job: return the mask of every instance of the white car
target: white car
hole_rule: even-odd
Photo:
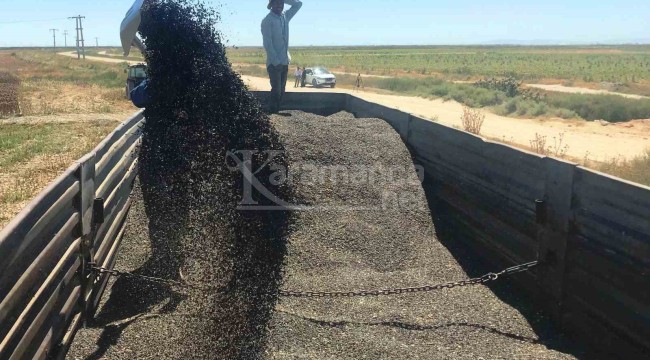
[[[315,67],[313,68],[306,68],[305,73],[306,71],[305,82],[306,84],[310,84],[315,87],[322,86],[331,86],[333,89],[336,85],[336,77],[325,68],[321,67]]]

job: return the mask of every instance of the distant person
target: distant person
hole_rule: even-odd
[[[355,90],[358,91],[362,88],[364,87],[363,84],[363,80],[360,73],[359,73],[356,79],[355,84]]]
[[[302,76],[302,71],[300,67],[297,67],[296,72],[295,70],[294,74],[295,79],[294,88],[296,88],[300,85]]]
[[[261,30],[263,37],[263,43],[267,56],[267,70],[269,75],[271,86],[271,95],[269,109],[269,113],[276,113],[279,111],[283,96],[286,90],[288,68],[291,58],[288,51],[289,45],[289,23],[302,6],[301,0],[269,0],[267,7],[270,11],[268,15],[264,18],[261,24]],[[292,7],[286,12],[283,12],[285,3]]]
[[[306,67],[303,67],[303,70],[301,76],[301,87],[305,88],[306,79],[306,75],[307,75],[306,71]]]

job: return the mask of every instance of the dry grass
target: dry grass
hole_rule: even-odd
[[[103,119],[91,121],[60,123],[25,124],[0,124],[0,228],[4,226],[43,188],[76,160],[96,146],[101,140],[117,126],[118,122],[113,119]]]
[[[553,156],[559,158],[565,158],[569,148],[569,145],[564,143],[564,133],[560,133],[556,138],[556,136],[552,137],[553,141],[552,145],[549,140],[548,142],[548,137],[536,133],[535,138],[529,141],[531,149],[535,152],[542,155],[549,156]]]
[[[461,116],[461,121],[463,129],[468,132],[479,135],[486,116],[478,109],[473,109],[466,106],[463,109],[463,113]]]
[[[627,160],[620,157],[616,157],[604,162],[598,162],[590,161],[586,155],[585,159],[582,162],[584,166],[631,181],[648,186],[650,186],[650,147],[642,154],[631,160]]]
[[[59,114],[106,113],[121,112],[133,107],[127,102],[123,101],[124,91],[120,88],[108,88],[93,84],[74,84],[51,80],[28,80],[23,83],[21,97],[21,104],[23,115],[50,115]]]
[[[124,88],[126,76],[123,71],[126,65],[120,64],[104,64],[64,57],[45,51],[32,51],[4,52],[0,51],[0,68],[11,76],[21,80],[17,91],[21,115],[36,115],[100,113],[115,113],[134,108],[124,96]]]
[[[0,116],[11,116],[6,120],[0,121],[0,227],[4,226],[42,189],[72,163],[93,148],[125,118],[125,114],[135,109],[125,97],[123,91],[126,76],[123,71],[125,66],[121,64],[101,64],[64,57],[48,51],[0,51],[0,67],[6,75],[0,77],[11,81],[0,81]],[[4,111],[3,103],[11,100],[9,111]],[[13,95],[10,100],[7,94]]]

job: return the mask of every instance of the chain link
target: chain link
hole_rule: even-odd
[[[101,267],[96,266],[94,263],[90,263],[91,270],[96,273],[97,277],[103,274],[107,274],[110,276],[118,278],[121,277],[127,277],[136,278],[151,282],[159,283],[172,286],[181,287],[193,287],[189,284],[181,281],[177,281],[173,280],[135,274],[129,272],[125,272],[113,269],[109,269]]]
[[[398,288],[378,290],[344,291],[320,292],[322,291],[296,291],[280,290],[280,295],[287,297],[312,298],[322,298],[326,297],[330,298],[353,297],[380,296],[396,295],[399,294],[428,292],[446,289],[451,289],[456,287],[473,286],[497,280],[501,277],[521,272],[527,271],[538,265],[538,261],[533,261],[508,268],[496,273],[488,273],[480,277],[434,285],[428,285],[417,287]]]
[[[434,285],[428,285],[416,287],[395,288],[376,290],[344,291],[302,291],[280,290],[279,295],[285,297],[308,298],[340,298],[396,295],[410,293],[418,293],[435,291],[445,289],[451,289],[456,287],[473,286],[478,285],[497,280],[501,277],[527,271],[539,265],[538,261],[533,261],[508,268],[496,273],[491,272],[479,277]],[[98,275],[105,274],[115,277],[132,277],[141,279],[152,282],[160,283],[172,286],[200,289],[205,290],[216,289],[216,287],[206,287],[193,285],[185,282],[159,278],[141,275],[98,267],[94,264],[90,264],[92,270],[96,272]]]

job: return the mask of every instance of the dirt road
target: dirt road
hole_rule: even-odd
[[[86,59],[88,60],[104,62],[111,63],[127,63],[130,65],[134,65],[143,63],[143,61],[135,61],[123,59],[118,57],[114,58],[91,56],[86,55]],[[75,50],[70,52],[61,52],[57,54],[60,55],[69,57],[77,58],[77,54]]]
[[[537,134],[547,137],[547,143],[553,146],[554,137],[559,143],[559,137],[563,133],[563,146],[568,144],[567,155],[579,159],[587,158],[592,161],[606,161],[616,157],[630,159],[643,153],[650,145],[650,120],[639,120],[605,126],[595,122],[579,121],[569,121],[561,119],[549,120],[510,118],[486,112],[486,118],[483,128],[482,135],[517,145],[528,147]],[[327,91],[350,93],[366,100],[402,110],[427,119],[433,119],[442,124],[455,127],[461,127],[460,118],[463,106],[459,102],[426,99],[422,98],[381,94],[370,92],[356,92],[346,89],[315,89],[309,86],[304,88],[287,87],[287,91],[294,92]],[[241,76],[251,89],[262,90],[270,90],[270,85],[266,78]]]
[[[650,120],[638,120],[604,126],[600,123],[583,121],[569,121],[561,119],[546,120],[513,118],[506,117],[486,112],[486,118],[481,135],[522,147],[530,147],[530,141],[536,138],[536,134],[547,137],[547,143],[554,147],[554,139],[558,144],[561,134],[563,139],[561,146],[569,145],[565,154],[577,160],[606,161],[616,158],[630,159],[640,155],[650,147]],[[286,91],[307,92],[320,91],[350,93],[366,100],[402,110],[424,118],[431,119],[448,126],[461,127],[460,118],[463,106],[459,102],[426,99],[422,98],[382,94],[371,92],[354,92],[348,89],[334,89],[294,88],[290,85]],[[241,76],[252,90],[270,90],[269,79],[249,76]],[[124,59],[88,56],[87,60],[107,62],[125,62]],[[76,52],[59,53],[64,56],[76,57]],[[125,61],[134,64],[139,62]]]

